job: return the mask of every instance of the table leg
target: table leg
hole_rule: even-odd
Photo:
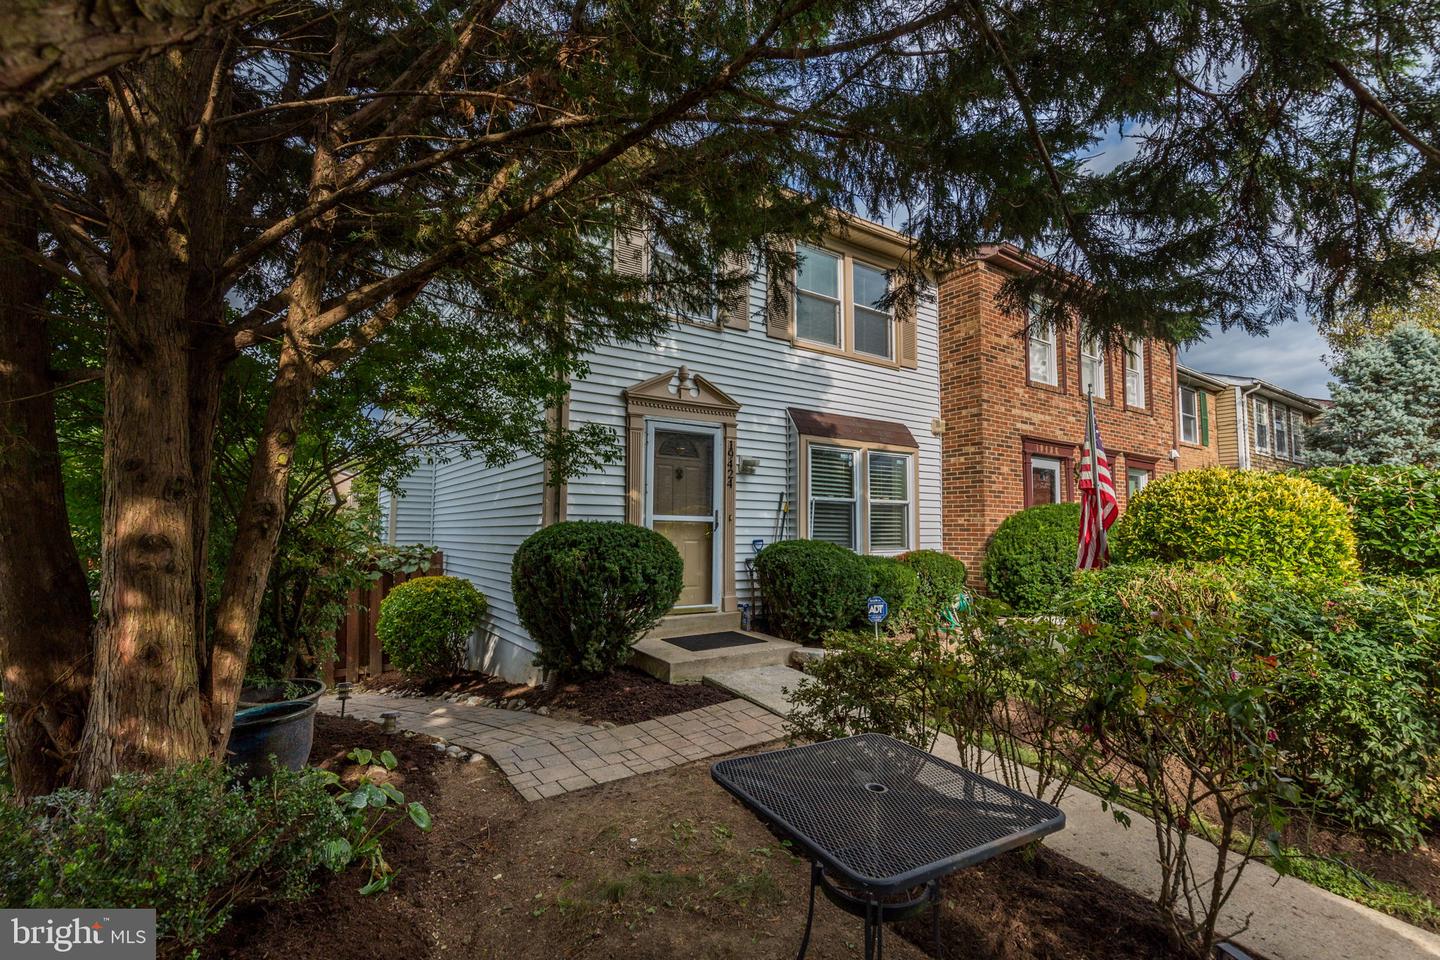
[[[819,877],[821,868],[818,862],[812,862],[811,880],[807,916],[804,932],[797,960],[804,960],[808,949],[812,929],[815,906],[816,889],[819,883]]]
[[[943,957],[943,947],[940,934],[940,909],[939,880],[930,883],[932,934],[934,949],[934,956],[939,960]]]

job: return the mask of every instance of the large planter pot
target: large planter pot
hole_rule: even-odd
[[[245,686],[240,693],[238,705],[240,709],[292,700],[310,702],[316,702],[326,689],[323,681],[311,678],[296,678],[288,681],[262,686]]]
[[[292,700],[246,708],[237,712],[227,750],[227,763],[238,770],[245,780],[266,776],[279,766],[296,772],[303,767],[311,752],[314,730],[314,719],[318,704],[312,700]]]

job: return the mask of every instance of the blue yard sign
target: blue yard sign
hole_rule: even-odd
[[[867,601],[867,616],[870,623],[879,625],[888,615],[888,605],[882,597],[876,596],[872,596]]]

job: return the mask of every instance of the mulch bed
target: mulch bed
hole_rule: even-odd
[[[399,871],[389,892],[364,898],[356,892],[364,878],[355,870],[329,880],[308,901],[243,910],[203,953],[224,960],[374,960],[378,957],[430,960],[453,957],[540,960],[625,957],[629,960],[660,960],[679,956],[752,960],[794,957],[803,920],[809,868],[711,780],[704,760],[528,805],[489,763],[462,763],[434,751],[423,737],[384,736],[374,724],[320,715],[312,759],[335,765],[354,746],[391,749],[399,759],[400,789],[432,810],[435,829],[425,835],[406,823],[385,839],[386,856]],[[1043,850],[1037,858],[1018,851],[954,876],[946,885],[941,927],[947,956],[997,960],[1157,960],[1177,955],[1152,904],[1058,855]],[[814,960],[853,960],[859,953],[860,921],[820,900],[810,954]],[[929,943],[928,916],[887,939],[887,955],[897,960],[921,960]]]
[[[366,690],[385,690],[423,696],[462,694],[497,699],[505,703],[523,700],[525,709],[547,708],[552,714],[591,723],[604,721],[620,725],[639,722],[728,701],[734,696],[716,688],[698,684],[669,684],[641,671],[625,667],[603,676],[555,686],[551,689],[514,684],[488,674],[469,672],[435,680],[414,680],[394,671],[367,678],[359,686]]]

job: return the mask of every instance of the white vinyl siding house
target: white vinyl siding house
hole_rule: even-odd
[[[665,531],[687,562],[686,591],[676,609],[706,609],[739,617],[738,606],[756,600],[748,564],[758,543],[809,535],[878,554],[942,546],[938,321],[932,289],[903,317],[875,303],[884,292],[876,273],[902,241],[890,231],[861,224],[844,239],[796,252],[801,268],[793,282],[771,284],[762,272],[751,280],[747,300],[720,311],[719,322],[704,324],[678,319],[658,344],[611,344],[587,356],[587,373],[570,384],[568,424],[596,423],[614,430],[626,452],[621,460],[567,482],[555,512],[562,519],[643,522]],[[428,499],[422,472],[406,481],[407,500],[432,502],[434,515],[423,539],[444,551],[447,572],[472,579],[491,602],[491,614],[475,656],[482,668],[516,680],[532,678],[535,644],[516,621],[509,583],[511,555],[522,540],[547,522],[542,466],[532,458],[493,468],[473,460],[436,466]],[[686,496],[713,496],[713,514],[666,518],[654,510],[657,470],[668,483],[690,483],[686,458],[715,450],[717,485]],[[718,529],[711,579],[689,576],[706,565],[706,536]],[[617,241],[616,261],[649,261]],[[673,444],[664,451],[656,443],[657,430]],[[834,466],[849,461],[849,484]],[[788,310],[774,301],[788,287]],[[813,425],[818,418],[831,431],[823,437]]]

